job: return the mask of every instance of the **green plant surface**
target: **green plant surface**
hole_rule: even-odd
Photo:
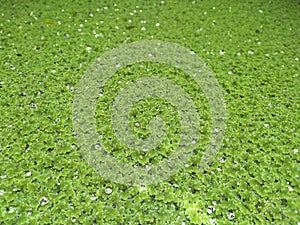
[[[178,224],[300,224],[299,141],[299,110],[300,6],[299,1],[259,1],[217,0],[189,1],[161,0],[145,1],[134,0],[98,1],[94,0],[38,1],[2,1],[0,3],[0,138],[0,224],[105,224],[109,225],[130,224]],[[199,171],[198,167],[211,130],[209,108],[203,92],[188,75],[178,69],[158,63],[140,63],[120,69],[105,86],[97,102],[96,119],[98,132],[103,135],[103,143],[110,154],[120,161],[135,166],[146,166],[161,161],[173,152],[177,145],[180,131],[178,114],[171,105],[161,99],[150,98],[140,102],[132,109],[129,122],[133,132],[139,137],[147,138],[149,134],[148,123],[152,117],[158,115],[163,118],[169,128],[167,137],[156,151],[142,152],[130,149],[120,143],[114,134],[110,122],[112,100],[126,83],[144,76],[160,76],[170,79],[180,85],[191,97],[199,111],[201,137],[194,155],[181,171],[160,184],[139,187],[122,185],[103,178],[84,161],[74,135],[72,108],[76,86],[91,64],[103,53],[118,46],[143,39],[172,42],[189,48],[207,63],[223,89],[226,104],[227,128],[222,146],[212,164],[204,171]]]

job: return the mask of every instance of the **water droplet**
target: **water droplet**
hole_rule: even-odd
[[[106,188],[105,191],[106,194],[111,194],[112,193],[112,189],[110,188]]]

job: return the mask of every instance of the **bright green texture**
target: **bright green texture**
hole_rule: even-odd
[[[0,140],[0,224],[129,224],[207,224],[211,223],[226,224],[296,224],[300,222],[299,209],[299,110],[300,6],[298,1],[220,1],[133,1],[25,1],[4,1],[0,3],[0,106]],[[73,136],[72,115],[73,90],[86,70],[100,54],[125,42],[139,41],[143,39],[155,39],[176,43],[191,49],[208,64],[224,90],[227,109],[227,129],[224,142],[214,162],[203,174],[196,169],[208,137],[209,125],[209,114],[203,93],[182,73],[174,69],[154,64],[148,65],[148,71],[136,65],[120,70],[106,88],[104,93],[108,101],[98,102],[97,121],[102,122],[114,94],[128,78],[124,74],[132,74],[131,78],[162,72],[167,77],[172,77],[191,94],[196,103],[203,122],[203,142],[199,142],[199,149],[186,168],[158,186],[130,187],[116,184],[100,177],[82,158]],[[113,155],[124,162],[142,164],[159,161],[173,150],[166,142],[157,154],[140,157],[142,153],[128,150],[115,142],[115,146],[105,139]],[[134,127],[136,120],[132,118],[132,126],[138,135],[147,135],[146,121],[155,113],[150,110],[152,104],[161,105],[159,101],[150,100],[135,107],[141,127]],[[169,137],[176,145],[176,117],[169,118],[172,107],[165,104],[161,106],[162,114],[171,126]],[[106,124],[99,124],[98,131],[107,130],[106,137],[113,134],[109,133],[110,125],[108,119]],[[48,198],[49,203],[43,206],[39,204],[42,197]],[[106,188],[112,188],[112,193],[106,194]],[[215,210],[209,211],[211,205]]]

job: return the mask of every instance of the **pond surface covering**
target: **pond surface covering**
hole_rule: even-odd
[[[299,139],[300,3],[292,0],[255,1],[185,1],[93,1],[66,0],[62,1],[4,1],[0,2],[0,137],[0,155],[1,159],[0,176],[0,224],[138,224],[300,224],[299,205],[300,192],[299,175]],[[158,151],[146,152],[133,150],[119,143],[112,131],[110,122],[111,104],[116,94],[126,83],[143,76],[154,76],[158,74],[179,84],[191,97],[199,111],[201,140],[197,145],[194,155],[180,171],[168,179],[156,185],[127,186],[102,178],[83,158],[74,135],[72,109],[76,86],[91,64],[103,53],[122,44],[141,40],[159,40],[178,44],[191,50],[207,63],[223,90],[226,104],[226,133],[221,147],[211,165],[201,172],[197,167],[209,138],[210,124],[209,108],[204,94],[187,74],[180,70],[163,64],[142,62],[121,69],[105,85],[98,101],[96,112],[97,130],[108,152],[118,160],[133,166],[144,166],[157,163],[170,155],[178,143],[179,116],[171,105],[160,99],[144,99],[131,110],[129,121],[132,131],[142,139],[149,135],[148,122],[153,116],[159,114],[170,131]]]

